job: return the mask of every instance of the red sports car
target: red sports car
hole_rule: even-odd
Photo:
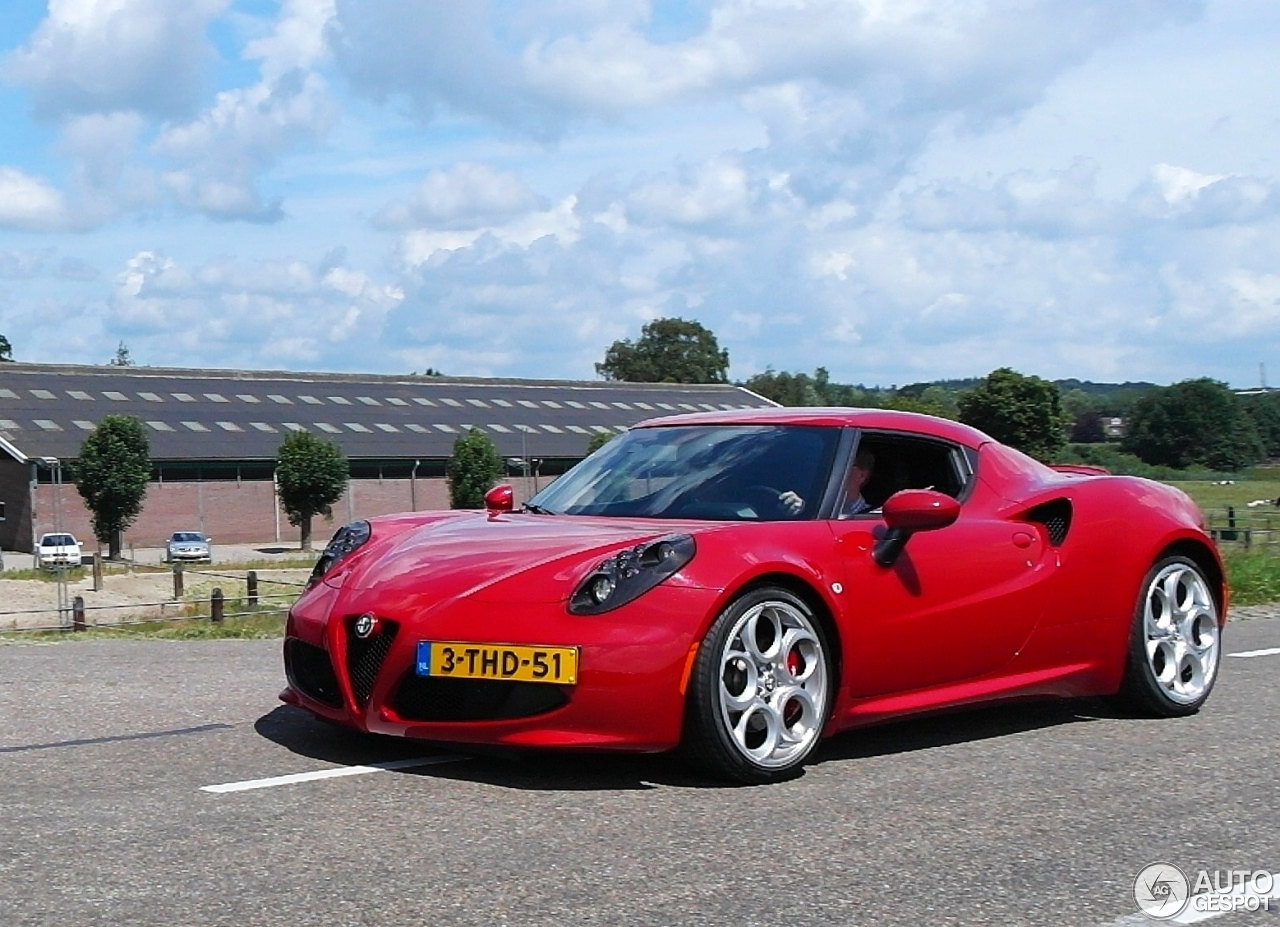
[[[1079,468],[1049,468],[965,425],[913,414],[873,410],[773,409],[678,416],[648,421],[615,439],[514,512],[510,486],[489,491],[486,510],[404,514],[356,522],[337,531],[289,618],[284,649],[288,702],[357,730],[463,744],[643,751],[683,748],[695,764],[750,784],[794,775],[823,737],[857,726],[925,711],[1012,697],[1118,695],[1138,710],[1169,716],[1193,713],[1206,701],[1218,673],[1227,600],[1222,564],[1195,505],[1180,491],[1158,483]]]

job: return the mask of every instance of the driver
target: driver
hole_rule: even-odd
[[[867,450],[859,450],[856,455],[845,481],[845,499],[838,516],[842,518],[870,511],[872,507],[861,495],[861,489],[870,478],[875,464],[874,454]],[[805,505],[804,499],[794,491],[788,490],[778,494],[778,503],[790,516],[798,515],[803,509]]]
[[[870,478],[875,464],[874,454],[866,450],[859,450],[847,475],[845,485],[845,499],[838,516],[843,518],[869,511],[873,508],[861,495],[862,488]]]

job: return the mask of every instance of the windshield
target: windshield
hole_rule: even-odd
[[[204,539],[203,535],[196,533],[184,532],[174,533],[171,539],[172,542],[202,542]]]
[[[827,484],[840,433],[836,428],[776,425],[671,426],[635,429],[613,440],[529,501],[532,507],[556,514],[724,520],[814,519]]]
[[[61,535],[56,534],[44,536],[41,543],[42,546],[70,546],[76,543],[75,539],[69,535]]]

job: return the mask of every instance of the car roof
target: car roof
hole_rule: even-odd
[[[947,440],[974,448],[993,441],[988,435],[972,427],[953,421],[923,414],[892,410],[834,407],[778,407],[763,409],[746,409],[698,413],[649,419],[633,427],[639,428],[684,425],[802,425],[826,427],[853,427],[862,429],[906,432]]]

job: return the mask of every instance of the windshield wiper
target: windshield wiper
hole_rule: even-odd
[[[534,503],[526,502],[522,507],[522,512],[537,514],[554,515],[558,513],[556,513],[539,505]]]

